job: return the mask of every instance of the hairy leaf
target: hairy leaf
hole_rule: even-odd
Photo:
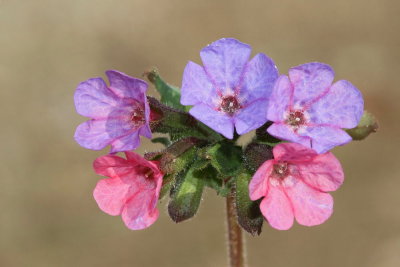
[[[250,201],[249,195],[248,184],[251,179],[251,175],[246,171],[242,171],[238,176],[236,180],[235,190],[236,200],[236,206],[239,224],[248,232],[253,235],[259,235],[262,229],[263,221],[264,220],[259,207],[259,201]]]
[[[199,207],[204,187],[204,180],[199,177],[194,173],[195,169],[191,168],[186,172],[182,172],[178,177],[175,185],[171,191],[171,199],[168,206],[168,212],[171,219],[177,223],[188,219],[192,217],[196,214]]]

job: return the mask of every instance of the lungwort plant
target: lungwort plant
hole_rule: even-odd
[[[331,216],[333,211],[333,200],[329,192],[337,190],[343,182],[344,176],[340,163],[329,150],[354,140],[361,140],[377,129],[377,123],[371,114],[364,111],[364,103],[360,91],[347,80],[334,81],[334,72],[329,65],[315,62],[303,64],[289,69],[288,75],[279,75],[278,70],[271,58],[261,52],[250,59],[251,47],[234,39],[228,38],[219,40],[202,49],[200,53],[202,65],[189,61],[184,71],[181,89],[170,85],[163,80],[155,68],[144,74],[160,94],[160,99],[147,96],[148,83],[114,70],[106,72],[109,84],[99,78],[90,79],[78,85],[74,97],[77,113],[91,119],[76,127],[75,140],[85,148],[97,150],[110,146],[110,154],[97,158],[93,165],[96,173],[106,177],[98,182],[93,194],[100,209],[106,213],[115,216],[120,215],[128,228],[134,230],[144,229],[154,224],[160,214],[157,205],[160,198],[169,198],[168,214],[175,223],[182,222],[193,217],[198,211],[205,188],[214,189],[219,196],[226,198],[231,266],[240,266],[244,265],[241,228],[253,235],[260,235],[264,221],[277,230],[287,230],[293,225],[294,219],[301,225],[312,226],[321,224]],[[159,135],[151,141],[166,146],[163,150],[140,155],[132,151],[140,146],[140,136],[151,138],[155,132]],[[238,145],[237,141],[240,136],[254,130],[256,136],[245,146]],[[124,152],[124,156],[118,156],[116,152]]]

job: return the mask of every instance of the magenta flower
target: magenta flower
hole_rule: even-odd
[[[260,207],[262,213],[272,227],[281,230],[288,230],[293,224],[294,217],[298,223],[302,225],[309,226],[319,225],[328,219],[331,215],[333,211],[333,200],[330,194],[325,192],[337,190],[343,182],[344,178],[343,171],[339,162],[332,153],[318,154],[313,150],[298,144],[292,143],[283,143],[274,147],[273,151],[274,159],[264,162],[254,175],[249,185],[250,197],[253,201],[263,197]]]
[[[188,63],[184,71],[182,86],[181,104],[186,105],[193,105],[190,114],[211,128],[232,140],[235,127],[238,134],[243,134],[260,127],[267,121],[266,117],[269,98],[274,83],[278,76],[278,71],[273,61],[264,54],[257,54],[252,60],[248,61],[251,53],[251,47],[232,38],[226,38],[217,41],[202,49],[200,54],[204,67],[192,62]]]
[[[89,149],[100,150],[111,144],[111,152],[125,151],[135,149],[140,145],[140,135],[151,138],[151,133],[149,125],[150,110],[146,97],[147,85],[144,81],[125,75],[127,74],[112,70],[105,72],[110,82],[109,88],[101,78],[93,78],[79,84],[74,95],[75,104],[77,112],[81,115],[92,118],[92,119],[81,124],[77,127],[74,138],[82,146]]]
[[[334,73],[330,66],[320,63],[308,63],[289,69],[289,77],[285,75],[280,76],[276,82],[272,93],[267,118],[275,123],[269,127],[267,131],[272,135],[278,138],[298,143],[312,148],[319,153],[323,153],[331,149],[336,146],[345,144],[351,141],[351,137],[341,128],[352,128],[356,127],[363,113],[363,101],[362,96],[358,89],[349,82],[344,80],[341,80],[331,85],[334,78]]]
[[[147,161],[139,155],[133,152],[125,152],[126,159],[120,157],[115,155],[108,155],[100,157],[95,160],[93,165],[96,173],[100,175],[110,177],[110,178],[99,180],[93,193],[95,199],[100,209],[111,216],[121,215],[124,222],[129,229],[136,230],[147,228],[156,221],[159,215],[159,211],[156,207],[162,183],[163,176],[158,167],[158,163],[153,161]]]

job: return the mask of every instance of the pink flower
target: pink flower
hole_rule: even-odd
[[[325,192],[337,190],[343,182],[344,176],[342,168],[339,162],[332,153],[318,154],[314,150],[295,143],[283,143],[274,147],[273,151],[274,159],[264,162],[257,171],[250,182],[249,187],[250,197],[253,201],[264,197],[260,205],[261,212],[272,227],[281,230],[288,230],[293,224],[294,217],[298,223],[302,225],[309,226],[319,225],[328,219],[331,215],[333,211],[333,199],[331,195]]]
[[[158,163],[154,161],[147,161],[139,155],[133,152],[125,152],[126,159],[120,157],[115,155],[108,155],[97,158],[93,164],[96,173],[110,178],[100,180],[97,184],[93,194],[96,201],[100,209],[111,216],[121,215],[124,222],[129,229],[136,230],[147,228],[156,221],[159,215],[159,211],[156,207],[162,183],[163,176],[158,167]]]

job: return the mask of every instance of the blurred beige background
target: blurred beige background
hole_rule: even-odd
[[[134,0],[126,1],[64,0],[0,0],[0,116],[1,120],[0,179],[0,267],[27,266],[120,266],[226,266],[224,222],[224,201],[212,191],[206,192],[199,214],[193,220],[177,225],[167,217],[165,201],[159,205],[162,212],[159,220],[150,229],[134,232],[125,228],[120,218],[108,216],[99,210],[91,194],[98,178],[91,169],[92,160],[108,151],[96,152],[83,149],[73,141],[75,126],[86,119],[75,114],[73,103],[73,93],[78,83],[91,77],[102,76],[107,69],[116,69],[138,77],[149,67],[157,66],[166,80],[179,86],[183,69],[188,60],[199,62],[199,49],[222,37],[234,37],[253,46],[253,53],[264,52],[273,58],[282,73],[286,73],[289,67],[312,61],[320,61],[332,65],[336,72],[336,79],[348,79],[363,91],[367,108],[380,119],[380,132],[366,141],[335,149],[335,154],[340,158],[346,173],[345,185],[335,193],[335,213],[327,223],[311,228],[296,226],[289,231],[277,231],[265,224],[261,237],[247,237],[249,266],[323,267],[393,267],[400,266],[400,167],[399,163],[400,125],[399,121],[400,81],[399,1],[381,0],[241,1],[237,0],[215,1],[156,1]],[[155,149],[146,140],[140,151]]]

